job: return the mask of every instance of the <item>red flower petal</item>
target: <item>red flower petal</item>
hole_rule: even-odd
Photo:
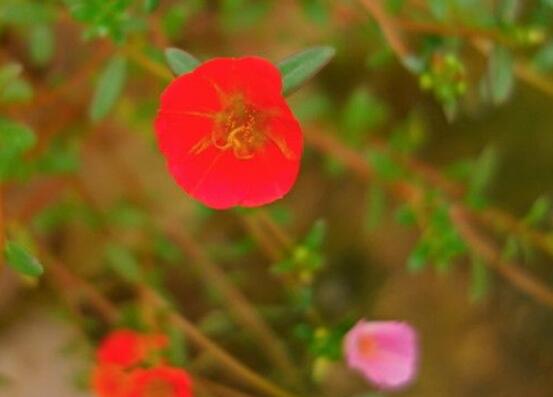
[[[282,85],[280,73],[271,63],[256,57],[239,58],[218,58],[200,65],[194,72],[178,78],[165,90],[160,110],[155,123],[160,148],[165,155],[171,173],[182,188],[188,193],[210,207],[222,209],[237,206],[257,206],[269,203],[284,196],[292,187],[298,174],[303,142],[300,126],[294,118],[281,93]],[[194,89],[206,89],[208,94],[198,93]],[[194,99],[197,93],[200,98],[196,103]],[[217,95],[219,102],[213,98],[213,92]]]
[[[128,375],[122,367],[111,365],[102,365],[95,368],[92,374],[91,384],[95,392],[98,397],[126,397],[127,395],[130,384]]]
[[[282,86],[282,79],[279,71],[274,65],[259,57],[254,57],[235,58],[216,58],[206,62],[198,67],[194,73],[200,76],[211,83],[214,88],[220,93],[227,94],[231,94],[237,91],[246,95],[254,104],[264,106],[271,106],[277,100],[281,98]]]
[[[187,373],[181,369],[164,366],[160,366],[149,369],[140,369],[133,371],[132,378],[132,384],[127,397],[192,397],[191,381]]]
[[[197,73],[189,73],[180,76],[174,80],[166,90],[162,93],[160,109],[167,112],[171,112],[184,113],[192,111],[199,112],[208,112],[220,109],[220,98],[214,86],[207,80],[202,78],[198,78]]]
[[[167,344],[167,338],[162,335],[143,335],[130,330],[118,330],[113,332],[107,337],[103,341],[97,351],[97,360],[100,365],[115,365],[123,367],[130,367],[139,364],[153,351],[163,349]]]

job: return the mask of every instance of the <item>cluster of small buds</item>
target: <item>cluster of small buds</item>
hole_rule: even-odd
[[[419,82],[422,89],[427,91],[431,91],[440,102],[447,104],[455,103],[467,91],[466,71],[464,66],[460,59],[455,54],[435,54],[428,66],[428,70],[421,74]]]

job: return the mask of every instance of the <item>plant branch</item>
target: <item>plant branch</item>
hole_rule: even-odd
[[[553,290],[533,277],[525,273],[520,266],[515,264],[506,270],[504,266],[498,266],[501,256],[499,251],[478,233],[472,231],[474,226],[470,223],[471,211],[459,203],[455,203],[454,212],[450,214],[452,222],[460,234],[469,240],[467,242],[473,252],[482,256],[488,266],[503,277],[518,289],[531,297],[537,302],[547,306],[553,308]],[[305,130],[306,140],[314,147],[326,154],[332,155],[343,161],[344,164],[364,180],[368,180],[370,176],[375,176],[375,172],[369,163],[365,161],[362,155],[343,145],[335,138],[329,135],[313,129]],[[422,195],[421,188],[405,181],[398,181],[390,185],[391,192],[400,200],[408,202]],[[451,202],[456,202],[450,198]]]
[[[161,309],[168,311],[170,321],[182,331],[195,345],[209,353],[223,366],[230,372],[261,392],[273,397],[295,397],[294,395],[280,388],[242,364],[205,335],[193,324],[181,314],[175,312],[165,299],[151,288],[138,285],[137,289],[142,288],[148,296],[150,302]],[[54,283],[59,288],[54,288],[58,293],[69,290],[75,291],[89,302],[107,322],[111,324],[115,323],[119,316],[117,307],[103,296],[94,286],[71,272],[56,258],[49,254],[44,247],[40,245],[40,254],[47,260],[49,273]]]
[[[401,61],[405,61],[410,56],[410,52],[407,46],[401,37],[401,34],[396,25],[394,20],[388,16],[379,0],[361,0],[361,2],[381,28],[383,34],[387,40],[390,47]]]
[[[470,216],[464,208],[458,204],[454,204],[450,210],[450,217],[457,230],[474,253],[484,259],[485,263],[496,271],[501,276],[519,289],[527,294],[543,305],[553,308],[553,291],[548,287],[537,279],[531,277],[524,272],[519,264],[510,262],[506,262],[502,260],[500,252],[489,239],[475,228],[470,221]]]

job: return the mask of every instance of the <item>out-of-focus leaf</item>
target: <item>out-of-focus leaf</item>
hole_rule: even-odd
[[[411,153],[417,150],[424,144],[427,137],[427,127],[425,121],[418,112],[412,112],[405,121],[395,128],[390,139],[390,144],[396,151],[404,153]]]
[[[0,180],[18,176],[24,163],[22,155],[35,144],[36,139],[34,133],[27,127],[21,124],[0,117]]]
[[[189,53],[183,50],[176,48],[167,48],[165,51],[165,56],[168,64],[173,73],[178,76],[192,71],[200,64],[199,60]]]
[[[542,196],[535,200],[535,201],[527,214],[524,219],[524,222],[530,225],[534,226],[539,223],[543,221],[551,210],[551,201],[546,197]]]
[[[5,102],[25,102],[31,99],[33,95],[33,90],[31,85],[24,80],[20,79],[13,80],[4,87],[0,96],[0,101]]]
[[[125,83],[127,71],[127,62],[125,58],[118,56],[111,59],[102,72],[97,82],[93,99],[89,111],[90,118],[94,121],[98,121],[104,118],[110,111],[116,103],[121,93]]]
[[[445,0],[428,0],[427,3],[433,16],[437,19],[439,20],[443,20],[447,17],[448,13],[449,2]]]
[[[282,75],[283,81],[283,94],[287,96],[302,86],[305,82],[311,78],[327,64],[328,64],[335,54],[334,48],[326,46],[316,47],[311,48],[289,57],[279,63],[278,67]]]
[[[386,119],[388,112],[385,104],[372,95],[365,88],[359,88],[350,97],[344,109],[342,119],[342,124],[348,141],[352,144],[359,144],[364,136],[368,135],[372,129],[377,127]]]
[[[170,327],[168,331],[169,341],[168,358],[170,363],[175,366],[180,367],[184,366],[187,362],[187,346],[185,338],[181,330],[174,327]]]
[[[329,10],[327,4],[322,0],[301,0],[304,12],[308,18],[317,23],[323,25],[328,21],[329,15]]]
[[[384,211],[386,207],[386,194],[382,187],[378,185],[374,184],[370,188],[368,195],[366,220],[365,223],[367,230],[372,231],[376,229],[380,223]]]
[[[119,245],[109,244],[105,250],[105,257],[110,267],[123,278],[130,282],[135,283],[143,281],[142,273],[139,265],[136,259],[132,253],[128,248]]]
[[[394,215],[397,222],[403,225],[407,226],[411,226],[416,224],[416,216],[412,208],[406,204],[401,206],[396,210],[396,211]]]
[[[146,214],[138,207],[129,202],[123,201],[119,201],[114,207],[110,209],[107,215],[110,223],[114,225],[120,226],[126,228],[138,228],[143,227],[146,221]]]
[[[368,158],[370,163],[377,173],[380,178],[386,181],[393,181],[398,179],[404,175],[405,173],[404,169],[399,165],[386,153],[374,150],[370,150],[368,153]]]
[[[430,247],[424,240],[420,240],[410,254],[407,261],[407,269],[412,272],[417,272],[421,270],[428,265],[430,254]]]
[[[547,72],[553,70],[553,41],[551,41],[540,48],[534,57],[533,62],[537,69],[538,69],[542,72]]]
[[[156,10],[159,5],[159,0],[144,0],[144,9],[148,12],[152,12]]]
[[[22,65],[15,63],[10,63],[0,68],[0,102],[25,102],[32,98],[33,92],[32,86],[20,76],[22,72]]]
[[[326,223],[323,219],[318,219],[314,224],[304,240],[304,244],[308,249],[316,250],[320,248],[324,240],[326,233]]]
[[[394,14],[400,12],[406,2],[406,0],[386,0],[386,6],[389,11]]]
[[[489,277],[488,270],[485,264],[480,257],[473,256],[471,263],[471,280],[470,297],[472,301],[476,302],[481,300],[486,294],[488,290],[489,284]]]
[[[291,99],[290,103],[296,116],[300,121],[305,122],[320,119],[326,115],[333,107],[332,103],[328,96],[318,92],[310,92],[305,95],[299,95]]]
[[[32,277],[37,277],[43,274],[44,270],[40,262],[29,251],[26,247],[14,241],[8,241],[5,245],[4,252],[6,263],[15,271],[24,275]]]
[[[516,237],[512,235],[507,237],[506,241],[501,253],[501,259],[504,261],[510,261],[514,259],[519,255],[520,251],[520,245]]]
[[[41,172],[49,174],[65,174],[77,172],[80,164],[78,154],[74,148],[70,146],[59,144],[53,144],[38,161],[37,167]]]
[[[186,0],[188,1],[172,2],[175,4],[170,4],[169,7],[164,14],[162,21],[163,28],[167,36],[174,39],[178,38],[184,27],[185,28],[188,20],[195,14],[203,9],[208,4],[203,0]]]
[[[502,22],[506,22],[508,23],[513,22],[519,10],[521,5],[519,0],[499,0],[496,6],[497,14],[499,18]]]
[[[30,37],[29,46],[31,58],[35,64],[41,66],[47,64],[54,54],[55,40],[53,32],[49,25],[41,24],[33,27],[30,33]]]
[[[221,0],[221,11],[219,15],[221,19],[221,24],[225,30],[234,31],[244,30],[260,23],[262,18],[267,16],[270,10],[270,2],[265,0]]]
[[[484,193],[488,186],[496,171],[498,163],[497,151],[491,146],[484,149],[475,164],[468,189],[468,201],[472,206],[481,207],[484,203]]]
[[[490,53],[488,68],[488,81],[490,90],[490,94],[492,102],[497,105],[504,103],[509,97],[512,91],[514,84],[514,70],[513,72],[514,62],[511,53],[507,48],[500,46],[496,46],[491,54]]]

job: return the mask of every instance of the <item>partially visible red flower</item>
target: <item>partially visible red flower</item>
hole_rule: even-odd
[[[303,139],[300,126],[282,96],[282,78],[277,68],[266,60],[256,57],[238,58],[217,58],[204,63],[190,73],[179,76],[164,91],[155,125],[160,148],[165,155],[170,172],[182,188],[190,195],[212,208],[222,209],[236,206],[253,207],[273,202],[288,193],[297,178],[303,146]]]
[[[136,369],[131,376],[131,385],[128,393],[125,397],[192,397],[192,390],[190,378],[186,371],[180,369],[167,366],[160,366],[148,369]]]
[[[144,335],[131,330],[124,329],[115,331],[108,335],[101,344],[97,352],[97,360],[100,365],[116,365],[124,367],[130,367],[139,363],[145,359],[152,352],[163,349],[168,344],[166,336],[162,335]]]
[[[127,397],[130,384],[130,379],[127,372],[122,367],[113,365],[102,365],[94,368],[91,381],[93,389],[94,389],[98,397]]]

